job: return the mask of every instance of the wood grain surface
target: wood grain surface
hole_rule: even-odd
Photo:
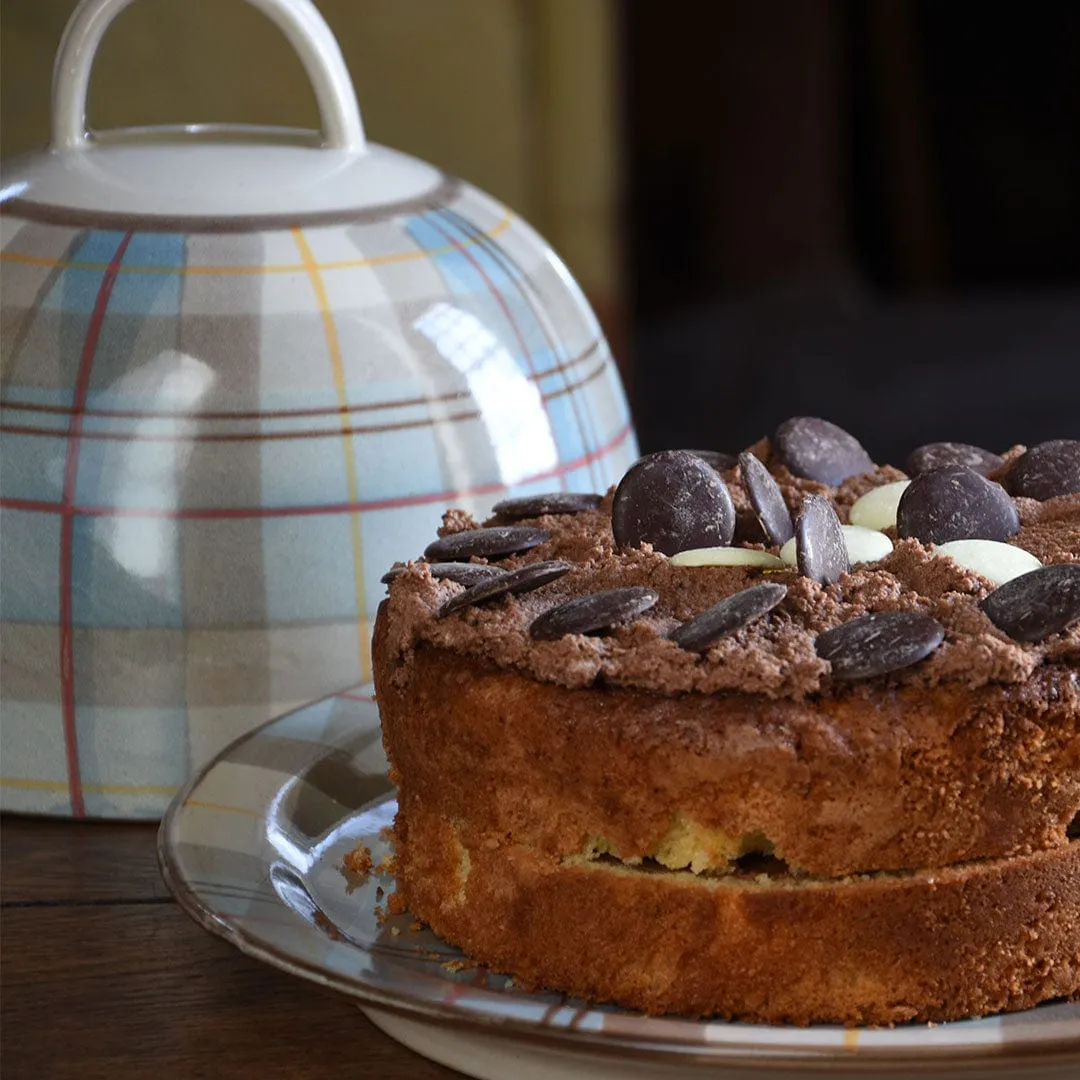
[[[4,817],[0,823],[0,937],[0,1066],[4,1080],[107,1080],[194,1078],[315,1078],[376,1077],[380,1080],[451,1078],[460,1074],[420,1058],[380,1033],[349,1000],[328,993],[247,958],[199,928],[175,905],[157,873],[154,826],[55,821]]]

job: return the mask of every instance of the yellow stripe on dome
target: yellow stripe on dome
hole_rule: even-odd
[[[144,796],[148,795],[173,797],[179,790],[179,785],[136,785],[83,783],[82,790],[86,793],[106,795]],[[68,793],[69,787],[68,781],[51,781],[26,778],[0,777],[0,787]]]
[[[333,313],[319,267],[302,229],[294,226],[292,233],[313,289],[320,312],[339,406],[344,410],[349,404],[348,389],[339,339]],[[360,670],[362,683],[371,680],[370,654],[368,646],[369,634],[363,573],[363,559],[359,511],[354,511],[349,514],[352,543]],[[355,507],[360,501],[354,446],[354,434],[347,415],[343,412],[341,416],[342,440],[348,499]]]

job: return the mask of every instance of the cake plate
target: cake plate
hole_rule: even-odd
[[[1080,1003],[1053,1003],[1022,1013],[934,1026],[912,1025],[890,1029],[800,1028],[643,1016],[617,1007],[597,1007],[557,994],[524,992],[505,977],[474,964],[405,913],[393,914],[394,879],[380,866],[390,853],[386,833],[395,812],[394,791],[386,778],[377,707],[364,689],[339,694],[270,722],[230,745],[177,796],[160,826],[158,852],[164,879],[184,909],[201,925],[255,959],[352,997],[377,1027],[420,1054],[483,1080],[544,1080],[571,1075],[588,1080],[683,1080],[695,1076],[765,1078],[831,1076],[973,1076],[1059,1078],[1080,1076]],[[375,866],[365,875],[345,868],[345,856],[362,845],[369,849]]]

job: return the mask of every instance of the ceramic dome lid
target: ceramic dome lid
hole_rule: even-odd
[[[86,100],[93,57],[112,19],[134,0],[83,0],[68,24],[58,50],[53,79],[52,132],[49,149],[6,162],[0,199],[6,212],[71,223],[146,220],[148,224],[174,222],[189,226],[211,219],[217,227],[258,225],[259,219],[297,221],[356,217],[377,208],[434,201],[448,181],[439,170],[410,156],[367,143],[353,88],[337,42],[311,0],[249,0],[280,27],[300,56],[314,88],[322,120],[322,132],[237,125],[194,125],[130,129],[88,134],[85,125]]]

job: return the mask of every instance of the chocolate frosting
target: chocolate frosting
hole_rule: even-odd
[[[415,562],[391,583],[386,613],[389,643],[404,658],[419,646],[436,646],[574,689],[601,683],[665,694],[736,691],[792,699],[851,690],[831,678],[830,665],[815,654],[816,634],[870,611],[921,610],[935,617],[947,630],[943,644],[919,664],[875,681],[931,687],[948,681],[977,686],[1024,683],[1041,667],[1075,688],[1080,681],[1080,624],[1034,645],[1015,642],[995,627],[977,605],[994,588],[990,582],[913,539],[896,540],[893,553],[878,563],[860,566],[829,587],[819,585],[793,570],[765,571],[752,567],[679,567],[648,547],[617,552],[611,530],[611,491],[597,510],[573,515],[549,515],[527,521],[551,532],[551,539],[522,555],[498,561],[506,569],[544,560],[563,559],[573,566],[566,576],[539,590],[436,618],[440,606],[463,589],[456,582],[433,580],[424,562]],[[648,586],[660,595],[656,607],[632,623],[595,636],[571,635],[552,642],[531,641],[527,628],[538,615],[565,600],[588,593],[630,585]],[[786,584],[787,596],[768,616],[722,639],[701,654],[682,650],[666,637],[677,626],[728,595],[764,580]],[[1008,542],[1032,552],[1042,563],[1080,562],[1080,493],[1040,502],[1017,498],[1022,530]],[[906,478],[901,471],[885,465],[834,488],[796,477],[770,457],[767,439],[749,449],[770,468],[792,513],[811,491],[830,498],[843,522],[853,502],[872,488]],[[723,473],[738,512],[747,512],[750,503],[736,467]],[[476,527],[478,523],[460,509],[447,512],[440,536]],[[1003,473],[1024,449],[1018,446],[1005,455]]]

